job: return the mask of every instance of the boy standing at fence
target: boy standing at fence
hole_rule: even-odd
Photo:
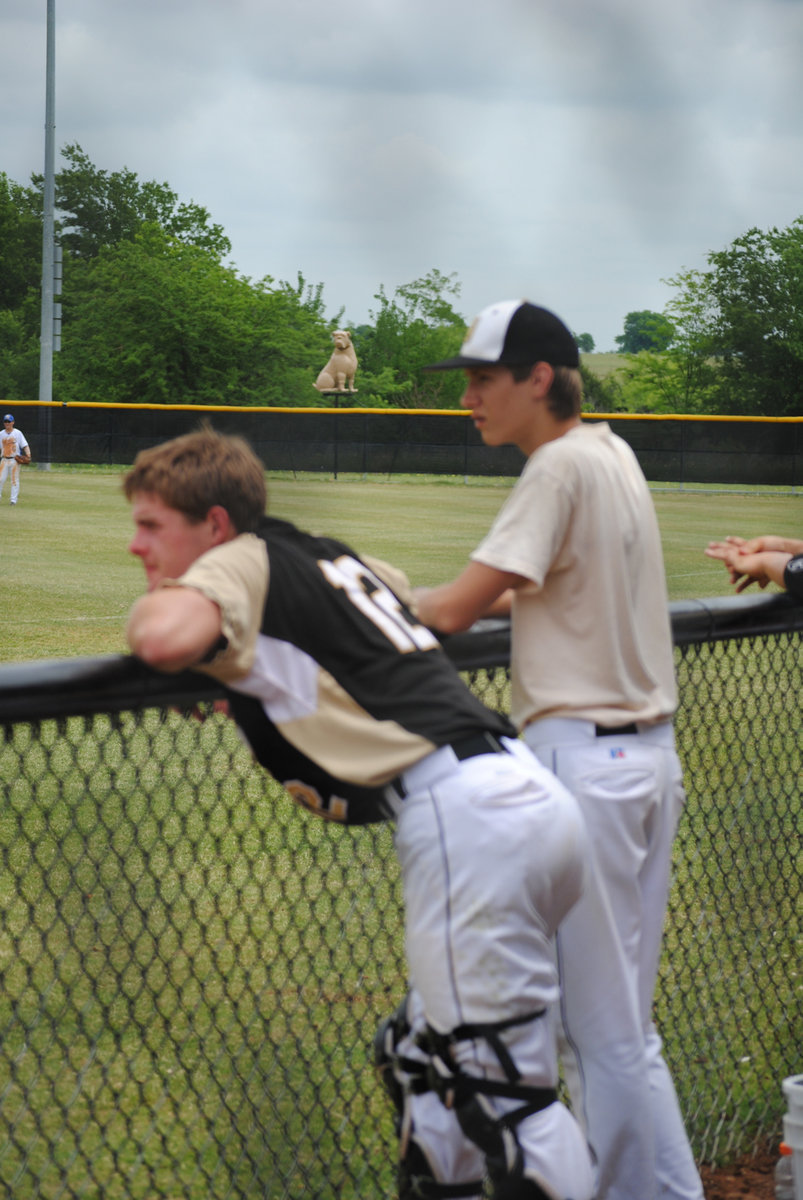
[[[671,720],[676,704],[672,643],[659,532],[648,488],[633,452],[605,423],[580,423],[582,388],[577,347],[572,334],[553,313],[518,299],[489,306],[473,322],[459,355],[431,369],[465,369],[468,383],[462,401],[487,445],[516,444],[528,458],[518,483],[470,563],[455,581],[417,595],[417,614],[428,627],[448,632],[466,628],[482,615],[512,613],[513,717],[528,744],[578,798],[591,834],[593,868],[586,891],[557,933],[566,1072],[576,1112],[582,1115],[597,1164],[597,1196],[602,1200],[702,1200],[702,1189],[651,1013],[669,885],[671,846],[684,797]]]
[[[394,590],[404,582],[385,565],[365,560],[341,543],[303,533],[288,523],[265,516],[264,468],[245,442],[204,430],[143,451],[124,480],[136,528],[130,549],[143,560],[148,588],[129,614],[128,637],[132,652],[158,670],[200,669],[225,684],[233,714],[259,761],[306,807],[329,819],[357,823],[394,817],[404,893],[407,949],[412,989],[408,1002],[383,1026],[376,1044],[378,1069],[397,1108],[400,1148],[399,1183],[401,1200],[419,1196],[478,1197],[487,1173],[493,1196],[503,1200],[590,1200],[593,1179],[586,1142],[576,1121],[556,1097],[557,1055],[550,1013],[558,991],[550,938],[580,894],[588,848],[576,801],[515,737],[507,719],[485,708],[463,683],[433,635],[419,623]]]

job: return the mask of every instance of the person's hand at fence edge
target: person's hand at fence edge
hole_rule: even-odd
[[[723,541],[710,541],[704,552],[706,556],[723,562],[729,574],[730,581],[739,593],[754,583],[765,589],[771,581],[797,596],[803,596],[803,540],[783,537],[776,535],[765,535],[750,539],[731,535]]]

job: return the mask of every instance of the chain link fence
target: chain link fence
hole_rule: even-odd
[[[373,1076],[371,1042],[375,1027],[406,992],[399,885],[390,825],[345,829],[304,814],[251,761],[228,718],[215,710],[215,685],[197,676],[154,677],[132,660],[113,658],[0,668],[0,1192],[13,1197],[162,1200],[256,1197],[376,1198],[394,1196],[395,1141],[389,1104]],[[780,1138],[782,1077],[803,1070],[801,723],[801,607],[782,596],[672,606],[681,701],[677,727],[689,798],[679,835],[656,1013],[696,1155],[707,1164],[762,1148]],[[448,650],[487,704],[507,707],[509,629],[491,625],[450,641]]]

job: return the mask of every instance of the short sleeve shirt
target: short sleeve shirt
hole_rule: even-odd
[[[0,431],[0,453],[3,459],[9,458],[13,459],[16,455],[20,455],[29,449],[29,445],[24,435],[20,429],[15,427],[8,431],[4,430]]]
[[[647,484],[631,448],[604,423],[580,425],[534,451],[490,532],[471,557],[495,569],[521,575],[530,582],[515,591],[512,609],[512,717],[519,727],[545,716],[571,716],[609,725],[638,721],[653,722],[669,718],[676,708],[676,689],[662,550],[656,516]]]

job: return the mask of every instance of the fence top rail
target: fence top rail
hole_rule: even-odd
[[[788,633],[803,628],[803,601],[795,599],[786,593],[773,593],[766,595],[734,595],[717,598],[674,602],[669,605],[674,645],[686,645],[711,641],[760,636],[766,634]]]
[[[101,713],[114,713],[149,707],[190,706],[202,700],[220,698],[224,693],[222,687],[209,677],[190,671],[169,675],[154,672],[134,657],[125,655],[106,655],[68,659],[43,660],[0,667],[0,724],[8,725],[22,721]]]
[[[191,708],[196,702],[220,698],[225,693],[218,683],[199,672],[187,671],[170,676],[155,672],[127,654],[13,663],[0,667],[0,724],[101,713],[113,713],[151,707]],[[757,596],[731,596],[713,599],[675,602],[669,605],[674,643],[682,645],[734,638],[786,633],[803,629],[803,603],[783,593]],[[510,626],[507,620],[485,620],[476,623],[469,631],[444,639],[447,652],[460,670],[493,669],[510,664]]]
[[[261,414],[280,413],[285,414],[304,413],[340,415],[350,413],[380,416],[415,416],[426,415],[458,417],[467,421],[470,414],[462,408],[390,408],[311,405],[307,406],[287,405],[258,406],[254,405],[193,405],[174,403],[123,403],[96,401],[79,401],[3,400],[2,404],[25,409],[91,409],[199,412],[257,413]],[[803,415],[778,416],[739,414],[624,412],[598,412],[589,410],[582,413],[583,419],[615,421],[690,422],[696,423],[717,422],[732,423],[803,424]],[[346,391],[343,395],[344,402],[353,396]]]

